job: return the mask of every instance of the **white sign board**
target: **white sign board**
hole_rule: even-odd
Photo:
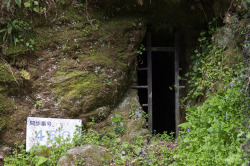
[[[53,141],[55,137],[59,137],[60,136],[64,139],[68,138],[70,144],[72,141],[73,136],[74,138],[74,134],[77,130],[77,126],[81,127],[82,123],[83,122],[79,119],[65,119],[47,118],[33,117],[29,117],[27,118],[26,137],[26,151],[28,151],[35,145],[42,145],[51,146]]]

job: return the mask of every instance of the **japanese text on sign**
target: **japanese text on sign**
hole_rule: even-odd
[[[72,142],[72,138],[74,137],[74,134],[77,130],[77,126],[81,126],[82,123],[80,119],[66,119],[46,118],[33,117],[29,117],[27,118],[26,139],[26,151],[28,151],[35,145],[42,145],[51,146],[55,137],[60,137],[68,141],[69,143]]]

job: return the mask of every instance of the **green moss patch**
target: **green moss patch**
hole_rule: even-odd
[[[7,96],[3,94],[0,94],[0,130],[6,126],[9,121],[9,118],[8,117],[12,114],[14,109],[13,107],[14,105],[12,101],[11,103],[11,99],[10,101]]]

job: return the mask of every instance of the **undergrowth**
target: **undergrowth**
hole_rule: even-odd
[[[180,144],[177,150],[178,152],[175,156],[175,165],[180,165],[241,165],[239,164],[247,165],[247,161],[244,162],[241,158],[244,154],[241,145],[245,140],[242,135],[246,130],[241,123],[246,120],[245,116],[241,112],[247,107],[241,104],[245,96],[245,94],[239,91],[238,85],[229,86],[229,84],[226,88],[219,91],[214,95],[209,96],[207,100],[200,106],[195,109],[189,107],[186,118],[188,122],[182,124],[179,126],[183,128],[182,136],[180,139]],[[247,137],[250,138],[250,135]]]
[[[242,104],[242,101],[246,99],[246,103],[250,102],[247,96],[249,92],[247,84],[242,84],[242,81],[248,82],[249,77],[247,73],[242,71],[248,67],[243,63],[244,59],[241,53],[242,48],[240,48],[236,45],[228,46],[221,46],[217,45],[215,35],[209,38],[205,37],[206,32],[202,32],[200,39],[199,37],[200,47],[195,52],[190,72],[186,74],[187,78],[189,81],[189,91],[186,98],[182,98],[182,102],[187,104],[183,107],[187,110],[186,118],[187,122],[179,125],[182,129],[181,136],[178,138],[180,143],[174,156],[175,161],[173,165],[190,165],[194,166],[207,165],[233,166],[238,165],[248,165],[250,160],[249,157],[243,161],[242,158],[245,154],[241,147],[246,140],[242,134],[248,130],[241,124],[248,119],[242,113],[242,111],[248,109],[246,105]],[[225,27],[233,29],[232,33],[241,33],[243,37],[247,32],[234,25],[226,25]],[[214,29],[210,29],[209,34],[219,33]],[[248,133],[247,138],[250,139],[250,134]],[[230,56],[226,54],[230,51]],[[247,89],[244,91],[241,89]]]
[[[173,162],[173,158],[172,158],[174,151],[166,146],[162,146],[167,142],[171,142],[174,141],[173,134],[169,135],[165,133],[156,135],[154,136],[150,136],[149,142],[145,144],[145,140],[149,138],[149,136],[143,136],[137,135],[132,142],[126,142],[122,141],[118,134],[114,134],[111,136],[99,134],[98,132],[91,129],[86,130],[82,130],[82,134],[76,134],[73,139],[73,143],[62,143],[62,140],[58,139],[55,142],[52,147],[40,146],[33,147],[30,151],[26,152],[23,145],[16,147],[11,156],[5,158],[5,165],[8,166],[17,165],[15,166],[28,165],[33,165],[37,166],[42,165],[57,165],[57,163],[62,156],[67,155],[67,150],[77,146],[88,145],[93,145],[105,147],[113,157],[109,164],[120,165],[147,165],[151,166],[160,165],[168,165]],[[76,164],[79,162],[78,160]]]

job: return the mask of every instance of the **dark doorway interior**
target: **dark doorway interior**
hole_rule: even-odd
[[[144,104],[146,104],[148,101],[148,97],[147,99],[148,94],[147,89],[138,89],[138,91],[139,101],[141,105]],[[147,85],[147,71],[145,70],[141,71],[138,71],[137,74],[138,81],[138,85]],[[138,68],[147,68],[147,53],[145,52],[144,51],[142,55],[138,55]],[[148,107],[143,107],[143,109],[147,114],[148,112]]]
[[[175,132],[175,101],[174,80],[174,55],[173,53],[161,52],[154,52],[152,56],[152,72],[153,72],[152,76],[153,80],[153,129],[158,133],[162,133],[163,131],[167,131],[168,133],[173,132]]]
[[[163,131],[171,132],[175,132],[175,105],[174,76],[175,73],[174,68],[174,53],[162,52],[152,52],[152,79],[153,85],[152,89],[153,93],[153,130],[157,133],[163,133]],[[173,43],[165,40],[170,36],[164,36],[167,37],[162,40],[159,38],[160,34],[155,34],[158,38],[154,38],[154,34],[152,35],[152,45],[155,47],[159,47],[163,46],[165,47],[169,46],[173,46]],[[147,85],[147,71],[138,71],[138,85]],[[138,68],[147,68],[147,53],[145,52],[138,57]],[[141,105],[147,103],[147,89],[138,89],[139,98]],[[146,112],[148,112],[147,106],[142,108]]]

